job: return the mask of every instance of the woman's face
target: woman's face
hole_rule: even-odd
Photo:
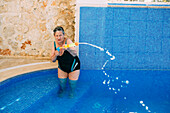
[[[56,40],[58,43],[62,43],[64,40],[64,35],[62,31],[56,31],[54,36]]]

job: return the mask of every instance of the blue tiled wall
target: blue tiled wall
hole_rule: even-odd
[[[116,57],[116,59],[108,62],[105,68],[109,70],[116,69],[170,69],[170,9],[156,8],[126,8],[104,7],[80,7],[80,20],[79,37],[79,41],[94,44],[103,48],[106,48],[112,54]],[[105,52],[103,52],[98,49],[92,47],[87,45],[80,45],[79,53],[81,62],[81,68],[83,69],[100,70],[105,62],[107,60],[111,58]]]

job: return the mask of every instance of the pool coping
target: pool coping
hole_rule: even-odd
[[[108,2],[107,6],[108,5],[107,7],[131,7],[136,8],[134,7],[139,8],[170,8],[170,3],[168,2],[159,2],[161,3],[157,2],[113,2],[115,3],[111,2]]]
[[[42,62],[36,63],[32,63],[21,65],[16,66],[3,69],[0,70],[0,82],[4,81],[13,77],[23,74],[31,72],[43,70],[47,69],[51,69],[58,68],[58,65],[56,61],[55,63],[48,61],[50,62]]]

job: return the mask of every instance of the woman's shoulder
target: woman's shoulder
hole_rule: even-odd
[[[66,44],[70,44],[73,43],[71,39],[70,38],[66,38]]]
[[[52,41],[52,46],[54,47],[58,47],[58,43],[57,45],[56,41]]]

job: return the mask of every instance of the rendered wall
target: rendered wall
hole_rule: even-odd
[[[116,59],[108,62],[104,69],[115,69],[170,69],[170,9],[158,8],[141,8],[105,7],[80,7],[79,38],[79,42],[85,42],[97,45],[107,50],[116,57]],[[100,70],[105,62],[109,58],[105,51],[103,52],[97,49],[90,46],[84,45],[80,45],[80,55],[81,65],[82,69],[90,69],[94,70],[95,69]]]

